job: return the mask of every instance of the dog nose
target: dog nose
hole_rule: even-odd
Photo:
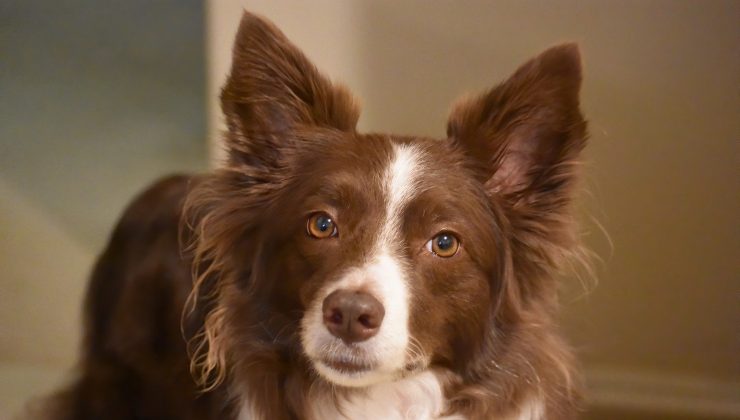
[[[382,323],[385,313],[383,305],[373,296],[365,292],[341,290],[336,290],[324,299],[322,307],[323,311],[323,321],[330,333],[347,343],[351,343],[364,341],[376,335]]]

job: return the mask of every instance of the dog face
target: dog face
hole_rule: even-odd
[[[282,280],[270,294],[278,302],[292,302],[287,308],[300,311],[300,337],[303,350],[320,374],[334,383],[349,386],[359,386],[388,380],[427,366],[433,357],[453,359],[452,340],[438,340],[439,334],[457,336],[456,331],[470,331],[472,336],[482,337],[487,314],[496,277],[491,275],[496,266],[496,220],[480,184],[471,181],[473,173],[466,165],[465,156],[449,144],[433,140],[407,139],[386,136],[343,134],[323,135],[314,130],[300,140],[301,148],[290,165],[293,176],[276,195],[273,208],[269,212],[274,227],[266,228],[265,246],[271,250],[264,260],[265,277]]]
[[[585,124],[578,109],[580,66],[577,48],[571,45],[553,48],[521,67],[509,80],[485,94],[462,101],[452,111],[446,140],[356,133],[357,108],[346,90],[327,81],[273,25],[246,13],[236,39],[231,74],[220,98],[228,127],[229,160],[224,168],[195,188],[185,207],[193,229],[197,283],[192,297],[204,310],[204,335],[194,359],[206,379],[223,379],[226,364],[238,374],[262,363],[302,365],[333,385],[359,387],[389,381],[431,366],[441,366],[466,375],[493,359],[497,331],[519,323],[529,306],[550,302],[555,290],[541,279],[569,242],[566,211],[575,160],[585,141]]]

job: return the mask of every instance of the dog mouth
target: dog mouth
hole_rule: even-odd
[[[360,345],[349,345],[333,340],[314,351],[312,357],[311,353],[306,353],[315,373],[319,374],[318,376],[332,384],[338,386],[352,388],[365,387],[398,379],[423,369],[426,364],[421,358],[409,358],[408,352],[402,360],[390,360],[386,357]]]
[[[341,374],[350,375],[356,375],[369,372],[375,369],[374,364],[367,361],[357,360],[345,358],[324,358],[319,361],[319,363]]]

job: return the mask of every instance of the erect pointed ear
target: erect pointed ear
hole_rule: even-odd
[[[288,40],[283,33],[271,23],[248,12],[244,12],[236,37],[233,52],[231,72],[221,94],[221,103],[228,129],[227,145],[232,153],[246,153],[252,155],[249,159],[260,158],[262,154],[274,153],[276,144],[289,130],[303,126],[316,126],[347,131],[354,131],[359,111],[354,99],[344,87],[334,85],[318,71],[299,49]]]
[[[576,44],[563,44],[549,49],[520,67],[508,80],[480,96],[463,100],[455,106],[448,122],[448,135],[472,157],[479,167],[479,171],[489,193],[505,198],[512,205],[532,205],[543,211],[555,211],[568,200],[569,187],[573,180],[578,156],[586,142],[586,124],[579,109],[579,93],[581,82],[581,67],[579,50]]]

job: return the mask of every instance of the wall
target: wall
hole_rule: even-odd
[[[587,281],[588,294],[575,281],[566,286],[563,325],[582,358],[589,383],[589,398],[596,405],[614,405],[637,410],[694,413],[704,416],[740,415],[740,337],[737,333],[740,234],[737,222],[740,206],[738,187],[740,112],[740,55],[738,50],[740,3],[733,1],[519,2],[335,1],[305,2],[217,0],[209,2],[209,97],[214,98],[229,63],[229,48],[242,5],[275,21],[325,72],[349,84],[365,104],[360,129],[443,136],[449,104],[462,93],[489,87],[511,73],[520,63],[550,45],[569,39],[580,42],[585,63],[583,107],[591,126],[591,142],[587,152],[587,190],[582,199],[585,241],[604,262],[597,263],[598,287]],[[212,140],[221,122],[214,101],[210,106]]]
[[[29,397],[47,391],[66,378],[74,364],[80,338],[81,305],[88,274],[118,215],[134,194],[157,177],[173,171],[194,171],[206,167],[203,5],[197,0],[165,0],[154,3],[144,0],[67,0],[63,1],[25,0],[5,2],[0,6],[0,234],[0,420],[12,415]]]

